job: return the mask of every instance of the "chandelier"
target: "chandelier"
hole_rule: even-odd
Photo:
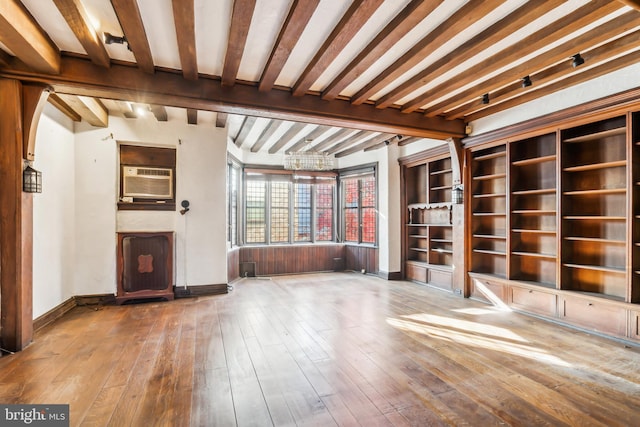
[[[322,153],[314,151],[302,151],[285,154],[284,163],[284,168],[290,170],[300,170],[321,171],[332,170],[334,167],[334,157],[326,153]]]

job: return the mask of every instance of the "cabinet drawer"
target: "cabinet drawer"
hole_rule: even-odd
[[[560,318],[570,323],[590,329],[594,331],[621,336],[627,336],[627,310],[623,307],[619,307],[609,303],[574,297],[563,297],[560,302],[559,313]]]
[[[501,282],[483,278],[471,277],[471,294],[473,297],[481,299],[496,305],[496,299],[502,302],[505,302],[505,294],[504,294],[506,286]]]
[[[411,263],[406,263],[406,272],[407,280],[412,280],[427,283],[427,267],[418,265]]]
[[[429,269],[428,274],[428,283],[439,288],[447,290],[452,290],[452,274],[451,272]]]
[[[557,304],[557,296],[551,293],[513,286],[510,286],[510,304],[515,308],[551,317],[555,317]]]

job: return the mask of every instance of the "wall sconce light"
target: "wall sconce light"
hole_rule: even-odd
[[[490,103],[489,95],[490,94],[486,93],[482,96],[482,104],[486,105]]]
[[[528,75],[523,78],[522,79],[522,84],[521,82],[522,88],[524,88],[532,86],[532,82],[529,75],[528,77]]]
[[[33,169],[28,163],[26,167],[23,171],[23,192],[30,193],[42,193],[42,172]]]
[[[452,203],[455,204],[462,204],[463,202],[463,188],[464,188],[463,184],[454,184],[452,187]]]
[[[581,57],[580,53],[579,53],[572,56],[572,65],[574,68],[584,64],[585,60]]]

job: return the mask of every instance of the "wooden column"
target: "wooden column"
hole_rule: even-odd
[[[464,243],[465,241],[465,221],[464,204],[452,204],[452,223],[453,245],[452,243],[453,256],[452,267],[453,265],[452,280],[452,286],[454,294],[468,296],[466,281],[466,272],[465,255],[466,251]],[[447,140],[451,156],[452,178],[452,184],[455,186],[463,183],[464,155],[460,139],[451,138]]]
[[[43,97],[44,87],[23,86],[20,81],[0,78],[0,318],[0,347],[12,351],[20,351],[32,341],[33,327],[32,304],[32,259],[33,237],[33,213],[32,194],[22,192],[23,158],[33,158],[35,130],[45,97]]]

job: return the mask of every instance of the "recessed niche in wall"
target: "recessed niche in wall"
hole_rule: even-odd
[[[176,150],[172,148],[162,148],[143,146],[129,145],[120,143],[120,183],[118,209],[123,210],[175,210],[176,166]]]

